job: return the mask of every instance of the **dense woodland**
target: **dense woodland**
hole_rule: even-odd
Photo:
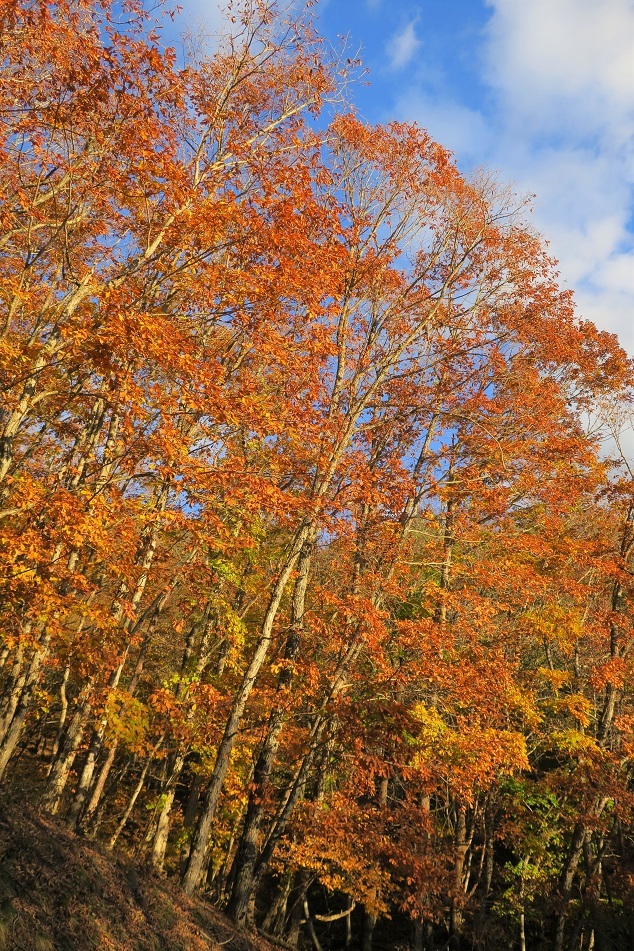
[[[414,125],[364,123],[351,105],[360,65],[318,39],[309,10],[278,11],[265,0],[251,0],[235,9],[220,42],[191,41],[177,54],[161,40],[165,12],[102,0],[2,0],[0,103],[1,384],[0,447],[1,652],[0,761],[4,796],[19,796],[78,832],[181,880],[186,893],[202,892],[239,924],[262,929],[293,947],[604,951],[634,947],[634,581],[634,478],[612,435],[628,411],[633,370],[616,339],[579,318],[523,200],[484,171],[465,178],[449,153]]]

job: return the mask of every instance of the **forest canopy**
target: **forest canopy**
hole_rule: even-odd
[[[588,419],[628,412],[633,368],[615,338],[580,318],[541,237],[530,228],[528,203],[485,171],[465,177],[450,153],[414,124],[369,125],[354,112],[355,64],[320,40],[310,10],[249,0],[230,10],[226,36],[178,55],[162,43],[162,9],[149,14],[137,0],[2,0],[0,138],[0,558],[0,774],[5,788],[85,834],[180,878],[187,893],[201,890],[239,924],[259,927],[292,946],[372,948],[373,934],[389,947],[626,949],[634,939],[634,707],[632,691],[634,500],[633,473]]]

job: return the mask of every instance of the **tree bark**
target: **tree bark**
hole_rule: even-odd
[[[149,767],[152,761],[153,756],[151,754],[147,759],[138,781],[131,795],[126,809],[115,831],[111,837],[107,845],[108,851],[113,849],[131,814],[138,798],[142,790]]]
[[[108,723],[107,718],[103,716],[98,724],[93,728],[87,754],[77,787],[76,794],[69,811],[67,825],[71,830],[75,830],[89,797],[98,756],[101,749]],[[130,604],[131,611],[135,613],[140,605],[156,550],[158,535],[157,522],[153,522],[146,535],[141,542],[137,557],[141,570]],[[110,690],[116,688],[120,682],[131,645],[130,638],[137,626],[132,627],[127,620],[123,628],[128,636],[121,661],[111,677],[108,686]],[[156,514],[165,512],[169,491],[168,482],[163,482],[158,489],[156,498],[155,509]],[[158,600],[159,605],[165,596],[163,591]]]
[[[452,901],[450,915],[450,947],[456,951],[460,948],[463,925],[463,913],[462,909],[464,892],[464,873],[467,850],[468,850],[467,837],[466,810],[464,806],[458,805],[457,812],[455,838],[456,857],[454,867],[454,880],[453,885],[454,895]]]
[[[171,812],[175,797],[177,783],[183,768],[187,756],[181,750],[176,756],[165,788],[163,792],[163,802],[152,844],[151,862],[154,867],[159,872],[163,871],[165,857],[169,835]]]
[[[236,740],[239,726],[256,679],[267,655],[272,637],[273,627],[285,589],[301,553],[302,548],[312,529],[312,522],[306,520],[297,532],[291,551],[273,589],[257,646],[234,700],[217,753],[213,772],[204,799],[200,817],[193,837],[191,850],[186,872],[183,878],[183,888],[189,896],[193,893],[198,884],[203,872],[210,831],[228,768],[230,756]]]
[[[6,728],[0,747],[0,780],[2,779],[10,759],[19,741],[25,720],[29,711],[33,694],[39,675],[41,665],[48,652],[50,641],[50,633],[46,632],[43,636],[35,651],[27,672],[17,704],[13,708],[13,714]]]
[[[279,701],[270,715],[266,736],[255,765],[252,788],[250,794],[242,833],[235,860],[236,873],[227,912],[238,924],[246,924],[253,903],[253,894],[256,882],[255,870],[261,824],[264,816],[266,797],[271,773],[279,745],[279,739],[285,717],[285,706]],[[313,548],[313,538],[309,537],[304,543],[299,560],[298,573],[293,593],[290,624],[284,655],[285,666],[278,679],[278,696],[282,696],[290,688],[293,678],[293,664],[300,650],[301,634],[305,609],[305,599]]]

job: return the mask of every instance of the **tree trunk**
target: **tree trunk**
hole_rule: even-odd
[[[81,824],[86,827],[89,823],[100,802],[107,780],[115,759],[119,743],[115,738],[109,748],[108,753],[92,789]],[[132,677],[127,689],[130,696],[134,696],[140,680],[148,650],[158,619],[167,599],[167,593],[161,595],[152,613],[152,617],[140,649],[139,654]]]
[[[67,664],[64,670],[63,678],[60,687],[60,713],[58,721],[58,725],[50,756],[51,764],[56,759],[63,736],[68,712],[68,700],[66,690],[70,673],[70,665]]]
[[[69,811],[67,825],[72,831],[76,828],[90,794],[97,758],[101,750],[108,723],[107,718],[103,717],[93,730],[87,754],[77,788],[76,794]],[[137,555],[137,561],[140,565],[141,571],[130,604],[131,612],[136,613],[141,601],[147,582],[150,568],[154,559],[158,535],[158,523],[154,522],[141,542]],[[147,616],[145,611],[133,628],[127,620],[123,629],[128,638],[120,663],[110,678],[108,686],[111,690],[118,686],[123,672],[131,645],[131,638],[142,620]],[[163,482],[158,490],[154,509],[157,514],[165,511],[169,492],[168,482]],[[167,595],[163,591],[149,610],[155,613],[164,603]],[[144,658],[143,647],[147,649],[147,639],[141,649]]]
[[[249,798],[243,830],[235,860],[236,873],[227,912],[238,924],[245,924],[249,916],[256,882],[255,872],[261,824],[263,819],[270,777],[279,745],[279,739],[285,718],[285,707],[280,701],[270,715],[266,736],[254,768],[253,785]],[[305,605],[305,599],[313,547],[313,537],[308,537],[302,548],[292,600],[290,627],[284,654],[285,665],[278,679],[278,696],[283,696],[290,688],[293,678],[293,664],[299,652]]]
[[[118,748],[118,741],[115,739],[109,748],[107,756],[103,764],[96,781],[93,786],[90,798],[85,811],[83,819],[83,826],[87,827],[99,805],[106,783],[114,762]]]
[[[147,759],[139,779],[129,800],[128,805],[114,833],[107,844],[108,851],[113,849],[130,816],[143,787],[148,770],[153,758],[151,754]]]
[[[97,759],[105,733],[107,721],[102,720],[97,728],[93,729],[83,768],[79,778],[75,795],[71,804],[66,824],[69,829],[74,831],[77,827],[82,810],[89,794]]]
[[[277,888],[274,900],[270,903],[269,907],[261,926],[263,932],[280,936],[286,916],[288,900],[291,891],[292,883],[292,873],[285,871]]]
[[[91,705],[88,701],[92,687],[92,680],[88,681],[77,700],[77,707],[62,738],[57,755],[50,763],[46,790],[42,800],[43,807],[53,815],[58,811],[62,796],[71,770],[81,742],[91,709]]]
[[[0,717],[0,743],[3,742],[12,721],[25,684],[28,672],[28,668],[24,660],[24,647],[19,643],[14,656],[11,672],[4,687],[4,694]]]
[[[34,362],[31,372],[24,384],[19,400],[7,420],[0,437],[0,483],[4,480],[10,468],[13,458],[13,441],[21,426],[28,414],[37,386],[38,379],[48,360],[53,354],[60,340],[60,333],[59,328],[55,328]]]
[[[177,783],[184,765],[186,757],[185,752],[179,752],[176,756],[172,769],[163,792],[163,803],[155,832],[153,837],[151,858],[152,864],[157,871],[162,872],[163,870],[170,828],[171,812],[175,797]]]
[[[19,741],[22,731],[31,703],[33,692],[37,682],[42,662],[47,654],[50,641],[50,634],[46,633],[37,647],[28,669],[17,704],[13,709],[13,714],[0,745],[0,781],[2,779],[10,759]]]
[[[450,947],[456,951],[460,948],[463,923],[463,913],[462,909],[464,890],[464,873],[466,856],[468,847],[467,842],[466,809],[458,805],[455,836],[456,856],[454,867],[453,897],[450,914]]]
[[[268,652],[272,637],[273,627],[284,592],[301,552],[303,546],[312,529],[312,522],[304,522],[298,531],[290,554],[273,589],[257,646],[234,700],[217,754],[212,776],[204,798],[201,814],[193,837],[191,850],[186,872],[183,879],[184,890],[189,895],[193,894],[203,873],[208,842],[212,824],[228,768],[230,758],[249,696]]]
[[[303,905],[303,897],[308,886],[309,878],[305,871],[299,874],[296,886],[290,892],[291,908],[288,918],[288,930],[286,936],[286,942],[293,948],[297,948],[299,943],[301,929]]]
[[[575,876],[582,853],[587,833],[586,826],[579,822],[574,831],[572,841],[560,880],[561,907],[557,918],[553,951],[564,951],[564,942],[568,908]]]
[[[362,951],[372,951],[373,941],[373,934],[377,920],[377,916],[364,910],[362,933],[362,940],[361,947]]]
[[[304,912],[305,919],[311,939],[315,951],[324,951],[319,941],[314,927],[314,923],[312,918],[310,912],[306,895],[304,895],[302,904]],[[366,951],[365,947],[362,951]]]

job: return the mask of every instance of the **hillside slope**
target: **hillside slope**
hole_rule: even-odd
[[[202,901],[189,901],[180,891],[146,870],[141,870],[110,855],[98,845],[69,833],[61,824],[43,819],[30,810],[4,805],[0,810],[0,951],[88,951],[93,948],[105,951],[224,951],[274,951],[274,946],[260,937],[237,931],[223,916]]]

